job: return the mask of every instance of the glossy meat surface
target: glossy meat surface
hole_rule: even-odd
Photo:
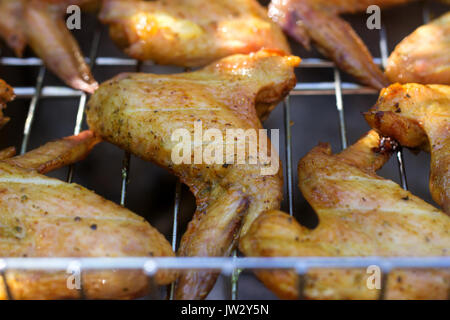
[[[25,155],[0,161],[0,257],[113,257],[136,256],[173,256],[170,244],[157,230],[153,228],[141,217],[118,205],[106,200],[92,192],[76,184],[70,184],[38,174],[36,170],[44,172],[81,160],[99,140],[93,136],[92,132],[84,132],[77,136],[50,143]],[[25,271],[10,270],[5,274],[11,294],[14,299],[61,299],[80,298],[79,291],[67,288],[69,274],[65,272]],[[114,270],[89,272],[83,274],[83,283],[87,299],[130,299],[145,295],[147,288],[147,277],[140,271],[123,271]],[[155,279],[158,284],[167,284],[174,280],[174,275],[166,271],[157,273]],[[0,299],[7,299],[4,283],[0,279]]]
[[[402,188],[396,183],[379,177],[375,173],[389,158],[390,145],[387,139],[380,147],[380,137],[372,130],[354,145],[339,154],[333,155],[329,145],[321,144],[308,153],[299,163],[299,185],[303,195],[319,216],[319,226],[312,230],[303,227],[287,214],[276,211],[263,214],[255,221],[250,230],[240,243],[240,250],[248,256],[441,256],[449,256],[450,240],[450,220],[447,215]],[[306,278],[305,297],[311,299],[377,299],[380,291],[368,289],[366,285],[369,274],[364,270],[348,270],[326,269],[309,271]],[[416,270],[393,270],[389,275],[386,294],[388,299],[447,299],[447,292],[450,281],[450,273],[446,271]],[[298,297],[298,279],[295,273],[290,271],[259,272],[260,279],[281,298],[293,299]]]
[[[425,25],[420,27],[398,44],[389,58],[386,71],[387,75],[392,82],[409,83],[436,84],[443,84],[450,85],[450,11],[439,18]]]
[[[244,234],[255,218],[265,211],[279,208],[282,195],[281,169],[266,175],[261,174],[264,164],[259,161],[250,165],[247,152],[243,164],[195,163],[193,159],[195,151],[190,156],[191,164],[175,164],[172,160],[172,154],[178,142],[172,140],[172,134],[178,129],[185,129],[193,136],[198,123],[205,130],[215,127],[225,138],[227,129],[262,129],[259,117],[267,114],[295,85],[294,67],[300,62],[299,57],[287,56],[271,51],[260,51],[254,54],[230,56],[195,72],[167,75],[143,74],[122,74],[101,85],[88,103],[87,117],[90,128],[103,138],[140,157],[166,168],[187,184],[197,199],[197,210],[182,240],[178,254],[182,256],[224,256],[230,254],[240,233]],[[177,299],[193,299],[206,297],[217,276],[206,272],[190,272],[179,278],[176,295]],[[273,153],[273,164],[279,163],[278,155]]]
[[[409,84],[403,85],[395,84],[381,92],[378,102],[365,116],[370,125],[386,136],[390,136],[406,147],[420,149],[431,153],[430,191],[433,198],[443,209],[446,213],[450,215],[450,86],[442,85],[431,85]]]
[[[389,83],[386,77],[377,65],[373,62],[373,58],[364,43],[349,24],[336,14],[343,11],[338,10],[337,6],[335,10],[329,9],[333,6],[323,8],[321,4],[313,1],[297,0],[272,0],[269,9],[269,16],[284,29],[283,30],[309,50],[311,41],[315,43],[319,51],[325,56],[333,60],[338,67],[352,75],[363,83],[374,88],[379,89],[386,87]]]
[[[280,28],[268,18],[266,10],[255,0],[217,0],[213,1],[193,0],[173,0],[157,1],[109,0],[104,2],[100,17],[101,21],[110,25],[110,35],[119,46],[123,48],[128,55],[139,60],[152,60],[159,64],[169,64],[188,67],[202,66],[224,57],[234,54],[255,52],[262,48],[271,49],[277,49],[289,52],[289,46]]]

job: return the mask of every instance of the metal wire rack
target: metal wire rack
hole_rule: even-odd
[[[155,295],[153,277],[158,269],[173,269],[182,270],[191,269],[220,271],[227,281],[228,298],[233,300],[238,298],[238,283],[241,270],[248,269],[291,269],[296,271],[299,276],[299,287],[300,299],[303,297],[306,273],[312,268],[365,268],[371,265],[379,266],[383,273],[382,280],[384,284],[379,293],[379,299],[384,299],[385,295],[384,289],[390,271],[399,268],[450,268],[450,257],[320,257],[278,258],[247,258],[237,257],[236,252],[231,258],[196,257],[188,258],[183,257],[171,258],[52,258],[0,258],[0,275],[3,279],[8,297],[12,299],[5,274],[9,270],[34,270],[59,271],[77,268],[80,272],[90,270],[125,269],[143,270],[149,276],[149,298],[160,298]],[[364,94],[377,94],[376,90],[354,83],[342,81],[340,72],[331,61],[315,58],[305,58],[299,68],[332,68],[334,72],[334,82],[322,82],[298,83],[283,104],[286,153],[287,189],[287,199],[290,216],[294,214],[294,184],[292,150],[291,113],[290,96],[301,95],[335,95],[336,106],[339,117],[339,127],[341,146],[344,150],[347,146],[347,136],[344,109],[343,95]],[[14,87],[17,99],[31,99],[23,131],[23,138],[20,150],[21,154],[26,153],[32,125],[41,98],[78,98],[78,109],[73,133],[78,134],[81,130],[87,98],[85,93],[62,86],[44,86],[45,67],[39,58],[26,58],[0,57],[0,65],[19,67],[34,66],[39,68],[35,87]],[[130,66],[139,71],[146,65],[154,65],[150,62],[141,63],[132,59],[109,57],[97,57],[101,35],[101,28],[97,27],[92,40],[91,47],[87,61],[92,69],[98,66]],[[177,181],[173,208],[172,243],[173,250],[177,250],[177,241],[179,226],[181,195],[181,183]],[[125,206],[130,168],[130,154],[125,152],[123,157],[121,195],[120,203]],[[384,25],[379,33],[380,58],[374,58],[377,64],[385,66],[388,56],[388,49],[386,31]],[[402,187],[407,190],[407,181],[402,151],[400,149],[396,155]],[[425,23],[429,21],[430,13],[425,2],[423,13],[423,19]],[[66,181],[72,182],[74,169],[72,165]],[[80,298],[85,298],[83,286],[80,287]],[[168,289],[170,298],[173,299],[173,287]]]

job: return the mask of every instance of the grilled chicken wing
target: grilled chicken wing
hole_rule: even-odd
[[[450,11],[441,17],[425,25],[420,27],[398,44],[389,58],[386,70],[386,74],[392,82],[409,83],[436,84],[445,84],[450,85]]]
[[[241,251],[249,256],[441,256],[449,255],[450,241],[450,220],[447,215],[405,190],[395,183],[377,176],[374,172],[388,160],[391,147],[387,139],[380,146],[380,138],[375,131],[371,131],[354,145],[337,155],[332,155],[329,144],[321,144],[308,153],[299,163],[299,186],[304,196],[319,216],[319,226],[312,231],[300,225],[290,216],[281,212],[273,211],[260,216],[240,242]],[[379,290],[369,290],[366,285],[369,274],[364,270],[321,270],[313,269],[308,272],[306,279],[305,296],[311,299],[377,299]],[[393,270],[389,275],[386,294],[388,299],[446,299],[450,282],[450,273],[446,271],[418,270]],[[298,297],[297,275],[292,271],[259,272],[261,280],[280,297],[291,299]]]
[[[22,25],[23,14],[24,0],[0,0],[0,35],[6,42],[8,46],[12,48],[17,56],[21,57],[26,46],[26,37]]]
[[[9,120],[9,118],[3,116],[3,110],[6,106],[6,104],[14,99],[15,95],[12,87],[9,86],[6,82],[1,79],[0,80],[0,128],[4,126]]]
[[[392,137],[404,146],[411,148],[418,148],[431,153],[430,190],[433,198],[443,209],[446,213],[450,215],[450,86],[440,85],[431,85],[409,84],[403,85],[395,84],[383,90],[377,103],[365,116],[370,125],[384,135]]]
[[[104,199],[79,185],[67,183],[41,175],[37,172],[46,172],[82,159],[99,140],[91,132],[87,131],[76,136],[50,143],[38,149],[21,156],[0,161],[0,257],[111,257],[134,256],[174,256],[170,246],[165,238],[142,218],[122,207]],[[79,298],[79,291],[67,288],[69,274],[63,272],[13,271],[7,271],[6,278],[13,299],[56,299]],[[119,299],[136,298],[146,293],[147,283],[146,275],[139,271],[115,271],[84,272],[82,279],[87,298],[94,299]],[[159,284],[167,284],[174,280],[174,275],[167,272],[159,272],[154,279]],[[8,298],[2,278],[0,278],[0,299]]]
[[[81,5],[94,5],[97,0],[24,0],[18,1],[0,0],[0,34],[19,57],[22,53],[27,42],[38,56],[42,58],[46,66],[62,80],[71,87],[91,93],[99,86],[94,79],[77,43],[70,33],[66,26],[64,19],[67,7],[72,4]]]
[[[48,68],[52,71],[67,84],[71,87],[91,93],[97,88],[98,84],[94,79],[81,51],[76,41],[72,36],[67,28],[63,18],[68,4],[76,4],[78,1],[51,1],[29,0],[24,9],[24,30],[29,44],[38,56],[42,58]]]
[[[367,7],[367,1],[363,1],[358,5],[353,1],[347,5],[344,1],[333,1],[324,6],[324,1],[298,0],[272,0],[269,9],[269,16],[276,22],[290,35],[309,50],[311,40],[316,44],[318,49],[321,53],[334,61],[339,67],[355,77],[363,83],[380,90],[389,84],[388,80],[381,70],[375,64],[369,51],[362,41],[350,25],[336,14],[344,12],[355,12],[364,7],[364,11]],[[388,1],[379,1],[379,4],[385,3],[391,3]]]
[[[134,74],[122,74],[101,85],[88,102],[87,116],[89,127],[103,138],[140,157],[166,168],[179,177],[183,183],[187,184],[197,199],[197,210],[182,239],[179,256],[224,256],[231,252],[241,229],[244,235],[252,221],[263,211],[279,208],[282,195],[282,180],[278,166],[278,156],[272,151],[272,163],[275,171],[263,176],[261,169],[268,167],[258,160],[256,164],[250,164],[247,152],[244,164],[222,164],[218,161],[211,164],[193,159],[197,147],[193,146],[194,153],[188,157],[191,163],[175,164],[171,157],[179,142],[173,140],[172,135],[178,129],[186,130],[190,135],[195,133],[195,128],[216,129],[225,136],[228,129],[262,129],[258,115],[263,116],[292,89],[296,82],[293,67],[299,64],[299,57],[285,56],[272,51],[260,51],[250,55],[235,55],[221,60],[199,71],[172,75]],[[177,299],[193,299],[206,297],[213,285],[217,275],[206,272],[188,272],[179,279],[176,294]],[[214,140],[214,144],[225,146],[226,141]],[[203,145],[209,145],[213,142],[205,138]]]
[[[258,4],[257,0],[217,0],[211,1],[193,0],[138,1],[120,0],[106,0],[100,15],[101,21],[110,25],[110,35],[121,48],[132,57],[141,60],[152,60],[159,64],[170,64],[188,67],[202,66],[224,57],[238,53],[248,53],[257,51],[262,48],[277,49],[289,52],[289,46],[281,30],[267,16],[266,10]]]

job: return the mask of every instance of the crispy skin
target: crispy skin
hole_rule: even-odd
[[[370,125],[384,135],[392,137],[404,146],[411,148],[418,148],[431,153],[430,190],[433,198],[443,209],[446,213],[450,215],[450,86],[440,85],[431,85],[409,84],[403,85],[395,84],[381,92],[378,102],[365,116]]]
[[[15,97],[14,91],[12,87],[7,84],[6,82],[1,79],[0,80],[0,128],[4,126],[9,120],[9,118],[8,117],[4,117],[3,113],[3,109],[6,107],[6,103],[12,101]]]
[[[112,257],[135,256],[174,256],[170,244],[158,231],[150,226],[145,220],[119,205],[115,204],[76,184],[70,184],[44,176],[35,171],[46,171],[77,161],[88,153],[95,140],[91,133],[85,132],[77,136],[50,143],[25,155],[0,162],[0,256],[5,257]],[[68,275],[64,272],[14,271],[5,274],[13,299],[58,299],[79,298],[79,291],[67,289]],[[140,271],[115,271],[86,272],[83,276],[83,283],[87,297],[91,299],[130,299],[145,295],[147,288],[147,276]],[[158,284],[168,284],[175,279],[173,272],[157,272],[155,279]],[[7,299],[3,280],[0,280],[0,299]],[[19,163],[23,168],[14,165]],[[49,161],[50,157],[56,160]]]
[[[28,42],[38,56],[42,58],[48,68],[52,71],[62,80],[71,87],[91,93],[97,88],[98,84],[94,79],[81,51],[76,41],[67,28],[64,19],[64,15],[69,4],[76,4],[78,1],[49,1],[29,0],[24,9],[24,28]]]
[[[155,163],[169,170],[187,184],[197,199],[197,209],[187,231],[182,238],[179,256],[227,256],[233,249],[241,228],[244,235],[254,219],[264,211],[279,208],[282,195],[281,171],[268,175],[261,175],[262,163],[249,164],[247,152],[245,164],[234,165],[210,164],[176,164],[172,161],[172,153],[179,143],[171,138],[176,129],[185,129],[192,135],[196,124],[200,122],[204,129],[215,128],[225,137],[227,129],[262,129],[255,107],[256,104],[260,115],[267,114],[269,108],[281,100],[294,86],[296,82],[293,67],[299,64],[299,58],[280,54],[272,51],[261,51],[248,55],[235,55],[221,60],[199,71],[172,75],[136,74],[122,74],[101,85],[88,103],[87,117],[90,128],[103,138],[144,159]],[[213,285],[217,275],[206,272],[190,272],[183,275],[178,282],[176,297],[180,299],[193,299],[206,297]],[[279,158],[274,154],[276,163]]]
[[[281,30],[267,16],[266,10],[258,4],[257,0],[217,0],[213,1],[193,0],[170,0],[149,2],[143,1],[109,0],[104,2],[100,17],[102,22],[110,25],[110,34],[113,40],[131,57],[141,60],[152,60],[159,64],[169,64],[187,67],[203,66],[221,58],[238,53],[248,53],[257,51],[262,48],[282,50],[286,52],[290,51],[289,46]]]
[[[308,153],[299,163],[299,186],[304,196],[319,216],[319,226],[313,230],[303,227],[287,214],[275,211],[263,214],[255,221],[247,235],[240,242],[241,251],[249,256],[439,256],[449,255],[450,241],[450,219],[442,212],[402,188],[394,182],[379,177],[374,173],[389,159],[389,146],[379,149],[379,136],[372,130],[356,144],[340,154],[332,155],[330,145],[321,144]],[[376,299],[380,291],[368,289],[366,285],[368,274],[363,270],[310,270],[307,275],[305,297],[311,299]],[[446,271],[416,270],[394,270],[389,275],[387,291],[387,299],[446,299],[448,287],[450,283],[450,273]],[[293,299],[298,297],[297,275],[291,271],[259,272],[263,282],[281,298]]]
[[[24,0],[0,0],[0,36],[4,39],[8,46],[12,48],[17,56],[21,57],[26,46],[26,37],[21,22],[23,18],[23,10]]]
[[[439,18],[425,25],[420,27],[398,44],[389,58],[386,70],[386,74],[392,82],[409,83],[436,84],[445,84],[450,85],[450,11]]]
[[[321,3],[315,5],[314,1],[294,0],[273,0],[270,5],[269,10],[269,16],[276,22],[290,35],[309,50],[311,40],[316,44],[318,49],[324,56],[328,57],[334,61],[336,65],[356,78],[363,83],[380,90],[389,84],[388,80],[379,67],[374,64],[373,59],[369,51],[363,42],[349,24],[343,20],[337,15],[339,7],[334,8],[337,10],[326,9],[322,9]]]

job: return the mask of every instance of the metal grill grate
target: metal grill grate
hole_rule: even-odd
[[[379,266],[383,273],[383,280],[385,282],[390,271],[397,268],[450,268],[450,257],[425,257],[421,258],[399,257],[390,258],[374,257],[324,257],[314,258],[310,257],[288,258],[240,258],[235,253],[231,258],[194,257],[190,258],[82,258],[78,259],[66,258],[10,258],[0,259],[0,274],[3,278],[8,296],[12,300],[5,273],[8,269],[33,270],[66,270],[71,266],[77,266],[79,270],[132,269],[141,269],[149,276],[149,297],[155,298],[153,276],[158,269],[204,269],[220,271],[228,283],[228,299],[238,299],[238,281],[241,270],[248,269],[294,269],[300,277],[299,286],[300,297],[303,297],[306,272],[312,268],[363,268],[373,265]],[[78,98],[78,110],[73,133],[78,134],[81,130],[87,98],[85,93],[61,86],[43,86],[46,69],[39,58],[26,58],[0,57],[0,65],[20,67],[31,66],[39,67],[35,87],[14,87],[17,99],[31,99],[24,127],[20,154],[26,153],[31,129],[40,98],[54,98],[69,97]],[[334,72],[334,82],[297,83],[290,95],[335,95],[339,121],[340,140],[342,149],[347,148],[347,136],[344,111],[343,95],[364,94],[376,94],[377,90],[354,83],[342,82],[340,72],[331,61],[315,58],[305,58],[299,68],[332,68]],[[292,152],[291,111],[289,95],[284,102],[284,126],[285,134],[288,205],[290,215],[294,215],[294,182]],[[154,65],[150,62],[141,63],[131,59],[104,57],[97,57],[101,34],[101,27],[97,25],[91,45],[88,62],[92,70],[97,66],[134,66],[138,72],[146,65]],[[176,183],[173,211],[172,242],[173,251],[177,250],[177,240],[179,227],[181,195],[181,182]],[[120,205],[126,205],[128,180],[130,169],[130,154],[125,152],[123,157],[121,195]],[[379,40],[381,58],[374,58],[377,64],[385,66],[388,56],[388,49],[386,31],[384,25],[380,31]],[[398,150],[397,158],[402,187],[407,190],[407,182],[402,151]],[[425,23],[429,21],[430,13],[426,2],[423,11],[423,19]],[[72,165],[66,181],[72,182],[74,170]],[[173,299],[173,286],[169,289],[169,297]],[[80,291],[80,298],[85,298],[83,286]],[[380,290],[379,298],[384,299],[384,291]]]

